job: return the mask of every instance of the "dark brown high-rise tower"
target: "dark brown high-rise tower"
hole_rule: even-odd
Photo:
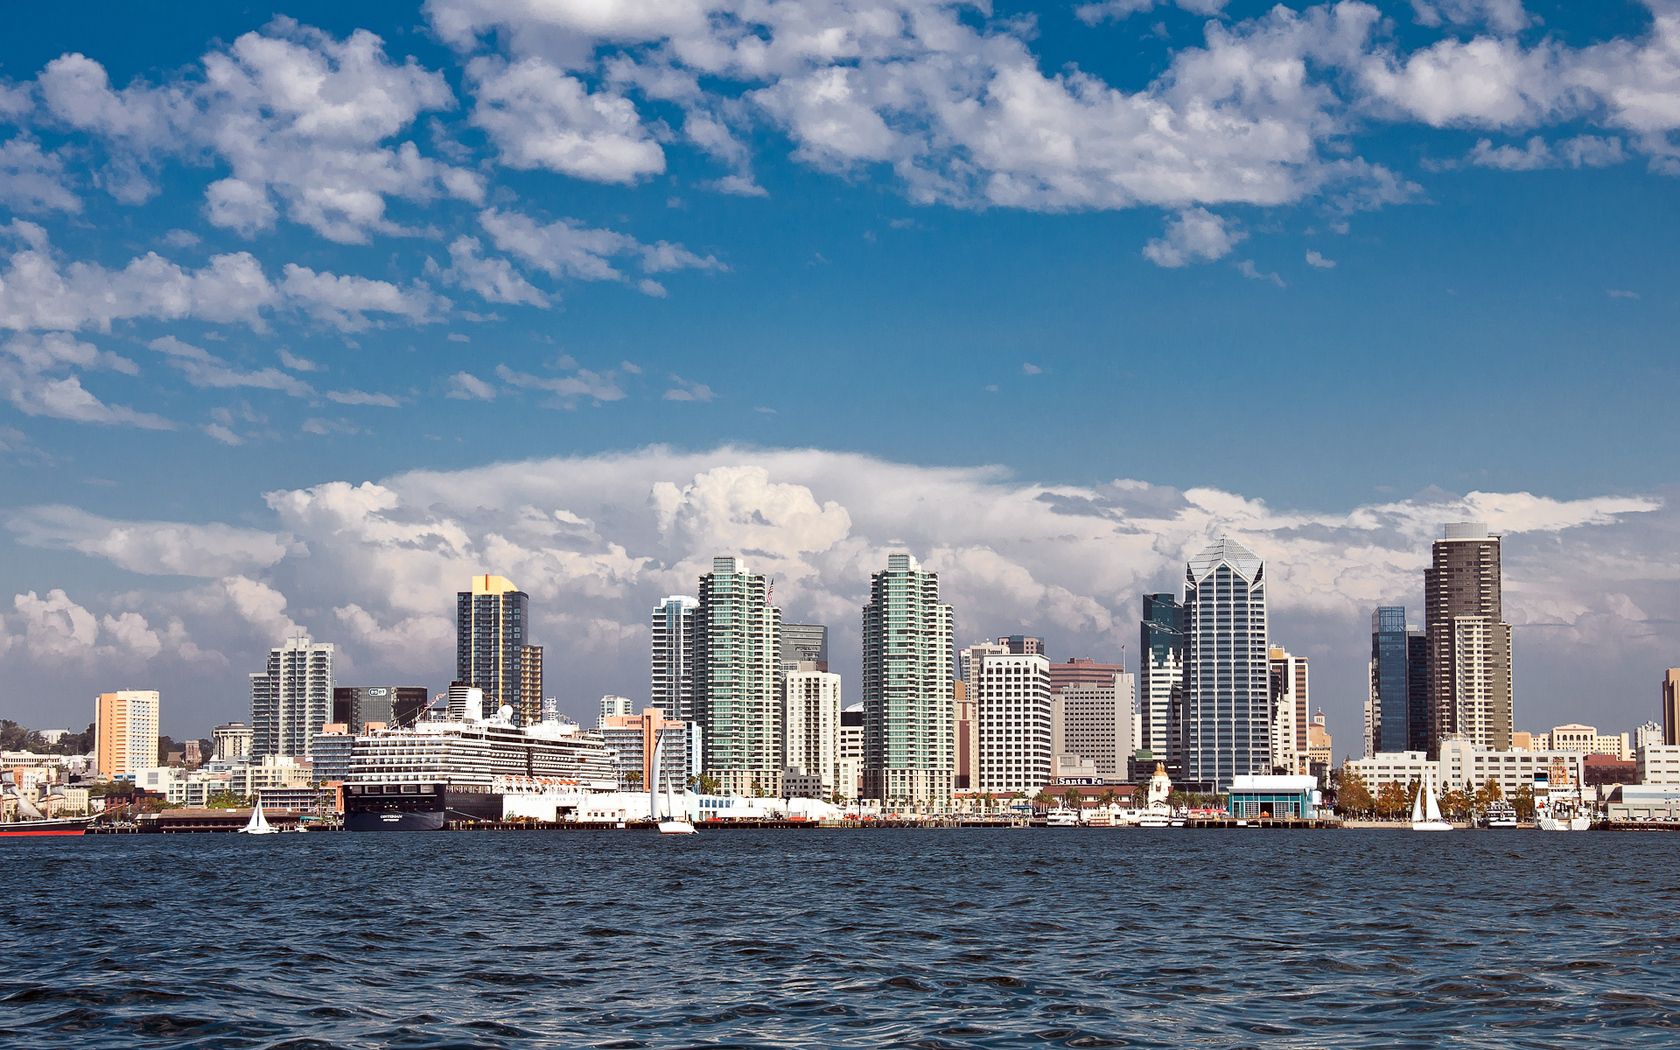
[[[1461,735],[1483,747],[1501,750],[1510,748],[1513,723],[1511,628],[1502,615],[1501,570],[1501,540],[1480,523],[1447,524],[1443,538],[1433,544],[1433,566],[1425,572],[1425,603],[1429,679],[1430,755],[1437,755],[1442,738]]]

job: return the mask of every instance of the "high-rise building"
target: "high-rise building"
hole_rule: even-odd
[[[1034,636],[1018,635],[1002,636],[997,639],[997,644],[1004,646],[1007,652],[1016,655],[1048,655],[1042,638]]]
[[[422,686],[334,686],[330,722],[344,724],[352,735],[360,734],[370,722],[388,725],[411,725],[419,720],[430,701],[428,690]]]
[[[543,647],[527,644],[519,648],[519,687],[517,701],[514,705],[520,725],[533,725],[543,720]]]
[[[455,681],[483,690],[485,715],[494,714],[503,704],[514,708],[515,719],[521,717],[522,683],[521,665],[529,639],[529,596],[504,577],[485,574],[473,576],[471,589],[457,593],[457,652]]]
[[[96,699],[95,736],[95,769],[108,779],[132,779],[136,773],[159,766],[159,692],[146,690],[120,690],[99,694]]]
[[[240,722],[232,722],[215,726],[212,731],[213,760],[220,762],[226,762],[249,757],[251,751],[253,734],[251,726]]]
[[[971,685],[979,724],[978,790],[994,794],[1035,794],[1049,783],[1054,772],[1052,706],[1049,682],[1049,662],[1043,655],[987,654],[977,664]]]
[[[1187,562],[1184,605],[1185,626],[1184,679],[1180,721],[1184,771],[1189,790],[1225,792],[1237,775],[1268,774],[1271,768],[1271,729],[1273,709],[1268,656],[1268,618],[1264,562],[1258,555],[1229,537],[1223,537]]]
[[[601,697],[599,705],[599,717],[598,726],[604,726],[610,718],[630,717],[633,713],[634,703],[630,698],[617,695],[609,694]]]
[[[1513,725],[1511,626],[1502,617],[1501,542],[1482,523],[1455,523],[1446,525],[1443,537],[1432,545],[1432,565],[1425,573],[1425,605],[1429,663],[1430,755],[1437,754],[1441,739],[1457,735],[1490,750],[1509,750]]]
[[[1429,701],[1429,646],[1427,634],[1415,626],[1408,626],[1407,650],[1408,654],[1408,685],[1409,707],[1408,730],[1408,750],[1427,752],[1430,746],[1430,735],[1432,730]]]
[[[1072,658],[1050,665],[1050,677],[1052,693],[1057,692],[1069,685],[1081,682],[1103,685],[1112,684],[1113,675],[1126,672],[1123,664],[1099,662],[1089,657]]]
[[[1139,701],[1142,733],[1137,746],[1149,750],[1156,760],[1178,760],[1180,749],[1176,724],[1183,689],[1184,607],[1172,594],[1155,593],[1142,595],[1142,616],[1140,624],[1140,646]]]
[[[653,608],[651,624],[651,705],[665,712],[668,718],[687,721],[694,717],[693,703],[694,615],[698,605],[697,599],[686,595],[670,595]]]
[[[1283,648],[1274,646],[1267,649],[1272,698],[1274,705],[1272,727],[1272,765],[1294,775],[1306,773],[1309,724],[1309,670],[1307,658],[1294,656]]]
[[[865,797],[861,794],[862,789],[864,754],[864,720],[863,705],[859,703],[845,708],[841,712],[838,736],[837,793],[848,800]]]
[[[717,779],[724,792],[746,795],[781,795],[782,751],[781,697],[777,693],[780,664],[780,611],[770,603],[769,581],[764,575],[751,573],[739,557],[714,557],[711,571],[700,578],[698,605],[694,615],[694,706],[704,734],[705,770]]]
[[[953,791],[966,792],[974,789],[978,742],[977,732],[978,726],[973,702],[968,693],[968,683],[960,679],[953,681]]]
[[[332,669],[334,646],[330,643],[313,643],[306,635],[297,635],[270,651],[265,671],[250,674],[252,713],[252,759],[257,762],[268,756],[310,757],[313,737],[330,718],[333,692]]]
[[[954,707],[951,682],[954,619],[951,607],[939,601],[938,574],[924,570],[909,554],[889,554],[887,568],[871,576],[871,599],[862,612],[862,688],[865,717],[865,797],[942,805],[951,798],[954,770]]]
[[[1098,776],[1112,780],[1129,780],[1135,743],[1132,736],[1135,701],[1135,676],[1129,672],[1111,671],[1105,681],[1084,679],[1067,682],[1052,691],[1053,703],[1060,709],[1059,730],[1052,744],[1059,765],[1073,755],[1093,765]]]
[[[785,693],[783,758],[787,794],[796,797],[827,798],[835,794],[838,783],[840,717],[842,705],[840,675],[821,670],[815,660],[795,661],[783,677]]]
[[[970,684],[969,699],[973,700],[972,684],[977,681],[978,672],[981,661],[992,655],[1008,655],[1009,651],[1007,645],[990,642],[978,642],[960,650],[958,660],[958,668],[962,679]]]
[[[1663,743],[1670,745],[1680,745],[1680,668],[1671,668],[1666,670],[1662,686],[1662,711]]]
[[[1371,746],[1367,753],[1407,751],[1411,741],[1412,685],[1414,677],[1410,663],[1412,633],[1403,606],[1383,606],[1372,613],[1371,650],[1369,666],[1369,694]]]
[[[805,661],[815,663],[818,671],[827,672],[829,668],[828,639],[828,630],[825,625],[784,623],[781,628],[781,658],[784,665]]]

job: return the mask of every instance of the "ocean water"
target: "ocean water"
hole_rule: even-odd
[[[1680,836],[1619,834],[1199,831],[1041,830],[710,832],[682,840],[635,833],[502,833],[98,838],[0,841],[0,1045],[23,1048],[676,1047],[705,1045],[831,1047],[1678,1046],[1680,1034]]]

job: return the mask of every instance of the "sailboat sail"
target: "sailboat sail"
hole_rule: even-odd
[[[648,785],[650,808],[650,819],[655,822],[660,821],[659,795],[659,783],[661,754],[663,741],[661,732],[655,727],[654,732],[654,746]]]
[[[1439,807],[1437,798],[1432,788],[1432,784],[1426,780],[1425,784],[1426,798],[1426,819],[1431,822],[1441,822],[1443,818]]]
[[[1420,785],[1418,792],[1414,797],[1411,813],[1411,818],[1414,824],[1423,820],[1423,801],[1425,793],[1428,789],[1428,783],[1425,779]]]

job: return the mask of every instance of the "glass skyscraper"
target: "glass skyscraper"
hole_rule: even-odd
[[[1412,741],[1412,694],[1411,639],[1403,606],[1377,608],[1372,616],[1370,673],[1371,707],[1375,724],[1373,730],[1375,749],[1380,752],[1401,752],[1409,749]]]
[[[1180,748],[1175,725],[1183,688],[1184,607],[1171,593],[1156,593],[1142,595],[1142,616],[1140,626],[1140,652],[1143,665],[1139,677],[1142,736],[1135,746],[1148,749],[1156,760],[1178,761]]]
[[[1185,653],[1182,740],[1185,778],[1191,790],[1222,792],[1228,790],[1234,775],[1270,773],[1272,708],[1268,651],[1268,620],[1264,563],[1258,555],[1231,539],[1224,537],[1187,562],[1185,586]]]
[[[945,803],[952,795],[954,768],[952,657],[955,630],[951,606],[940,603],[937,573],[923,571],[915,559],[907,554],[889,555],[887,570],[871,575],[871,597],[862,614],[865,798]]]
[[[769,602],[769,583],[764,575],[750,573],[741,558],[714,557],[711,572],[700,578],[698,604],[694,616],[694,713],[703,730],[706,771],[719,780],[722,791],[744,796],[782,794],[782,697],[778,694],[780,663],[780,611]]]

